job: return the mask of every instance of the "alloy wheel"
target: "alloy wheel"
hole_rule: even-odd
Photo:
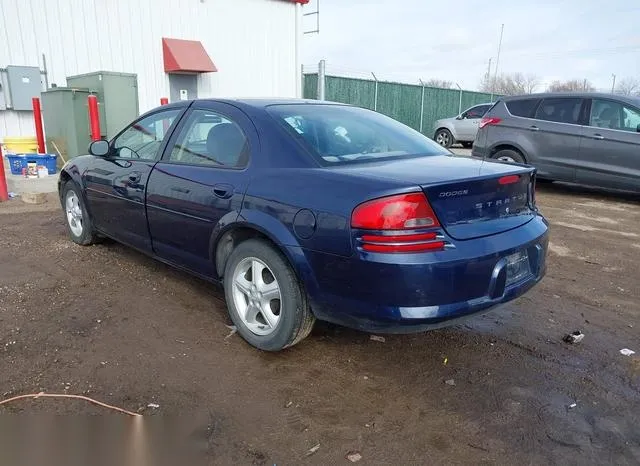
[[[240,318],[246,327],[254,334],[264,336],[271,334],[276,328],[280,319],[282,302],[279,284],[270,268],[260,259],[253,257],[247,257],[238,264],[233,274],[233,296],[234,304]]]

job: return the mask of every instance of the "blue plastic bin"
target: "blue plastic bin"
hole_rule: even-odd
[[[47,168],[49,176],[57,173],[57,154],[5,154],[10,164],[11,173],[14,175],[21,175],[23,169],[27,170],[29,162],[34,162]]]

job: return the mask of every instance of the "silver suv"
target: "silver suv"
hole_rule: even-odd
[[[607,188],[640,191],[640,98],[609,94],[587,93],[552,93],[502,98],[486,114],[479,124],[478,134],[473,146],[472,156],[530,164],[538,168],[538,178],[599,186]]]
[[[486,103],[473,106],[455,117],[437,120],[434,127],[434,140],[439,144],[447,148],[451,147],[454,143],[460,143],[465,147],[471,147],[476,136],[480,120],[493,104],[491,103]]]

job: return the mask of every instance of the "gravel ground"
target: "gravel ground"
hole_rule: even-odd
[[[510,304],[460,326],[414,335],[385,337],[385,342],[371,340],[369,335],[330,325],[319,325],[305,342],[280,354],[259,353],[230,332],[221,290],[110,241],[91,247],[79,247],[66,238],[62,215],[54,195],[44,205],[26,206],[16,199],[0,205],[0,394],[4,397],[40,391],[81,394],[152,417],[161,414],[187,415],[210,464],[352,464],[344,457],[351,452],[361,453],[360,464],[640,464],[640,198],[560,185],[544,185],[539,188],[538,202],[551,224],[549,271],[544,281],[527,295]],[[0,413],[94,414],[110,412],[79,400],[20,400],[0,407]],[[573,346],[562,342],[563,335],[574,330],[584,331],[584,341]],[[623,347],[637,351],[632,357],[620,354]]]

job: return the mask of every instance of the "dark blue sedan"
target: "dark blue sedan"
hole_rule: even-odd
[[[535,169],[523,165],[496,163],[455,156],[423,135],[381,114],[350,106],[310,101],[200,100],[167,105],[147,112],[110,141],[95,141],[89,148],[91,154],[74,158],[65,165],[60,175],[59,190],[71,239],[84,246],[106,236],[205,279],[223,283],[230,317],[243,337],[259,349],[274,351],[296,344],[310,333],[316,318],[367,331],[404,333],[439,327],[521,296],[544,276],[548,225],[535,206]]]

